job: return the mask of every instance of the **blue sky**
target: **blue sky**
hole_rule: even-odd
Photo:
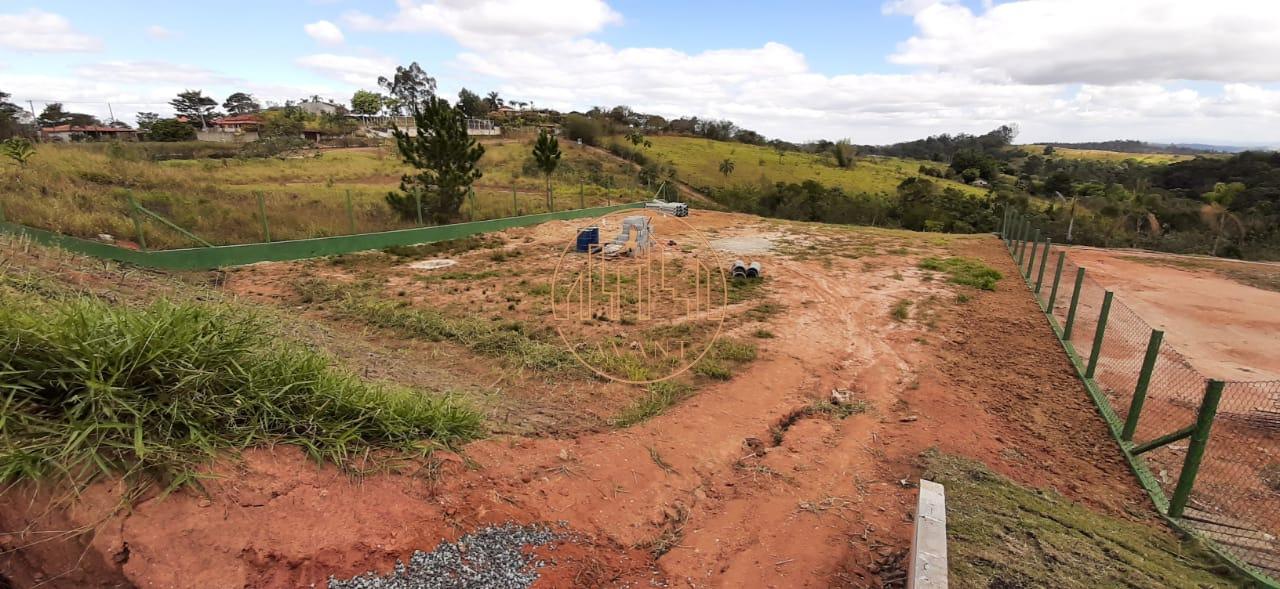
[[[376,77],[414,60],[439,79],[441,92],[452,95],[462,86],[561,109],[620,104],[668,116],[692,115],[730,119],[771,136],[794,140],[847,137],[869,143],[903,140],[939,132],[982,131],[1007,122],[1018,123],[1025,141],[1136,138],[1153,140],[1280,144],[1280,64],[1271,57],[1280,53],[1280,4],[1271,0],[1221,0],[1211,3],[1166,0],[1011,0],[998,2],[946,0],[759,2],[636,0],[440,0],[220,2],[196,20],[167,2],[18,1],[0,3],[0,88],[18,101],[64,101],[69,108],[105,116],[107,101],[126,123],[140,110],[166,112],[168,97],[185,88],[200,88],[219,99],[234,91],[247,91],[267,102],[318,94],[345,101],[356,88],[374,89]]]

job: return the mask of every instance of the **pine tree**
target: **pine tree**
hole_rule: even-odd
[[[554,206],[551,182],[551,176],[555,171],[561,158],[562,154],[559,148],[558,141],[554,136],[544,130],[540,132],[533,149],[533,155],[538,167],[545,174],[547,187],[547,201],[548,211],[552,211]]]
[[[435,223],[447,223],[456,219],[471,184],[483,175],[476,165],[484,153],[484,148],[467,135],[466,117],[442,98],[430,95],[414,113],[416,137],[398,129],[393,132],[403,160],[417,169],[418,173],[402,175],[400,193],[389,193],[386,198],[388,204],[405,218],[422,220],[428,218]]]

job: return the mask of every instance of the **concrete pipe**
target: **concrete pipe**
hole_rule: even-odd
[[[762,271],[762,265],[757,261],[753,261],[746,269],[745,275],[750,278],[757,278],[761,277]]]
[[[731,276],[735,278],[743,277],[744,279],[747,275],[747,267],[742,260],[735,260],[731,268]]]

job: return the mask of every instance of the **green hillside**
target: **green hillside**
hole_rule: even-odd
[[[791,151],[779,152],[770,147],[681,136],[649,136],[651,146],[640,150],[654,161],[675,167],[680,179],[696,187],[720,188],[747,183],[800,182],[814,180],[826,186],[838,187],[849,193],[892,193],[904,179],[917,175],[921,163],[940,168],[945,166],[939,163],[877,156],[860,157],[852,169],[837,168],[830,155]],[[935,179],[941,187],[954,187],[975,195],[985,195],[987,191],[957,182]],[[719,171],[720,163],[726,159],[734,161],[734,171],[727,177]]]

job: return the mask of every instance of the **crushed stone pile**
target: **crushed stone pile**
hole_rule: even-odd
[[[481,529],[463,536],[454,543],[442,542],[431,552],[415,551],[408,563],[397,562],[392,573],[384,576],[372,571],[344,581],[330,576],[328,589],[527,589],[540,577],[537,570],[546,564],[526,552],[524,548],[544,545],[562,537],[546,526],[537,524],[525,525],[505,524]]]

